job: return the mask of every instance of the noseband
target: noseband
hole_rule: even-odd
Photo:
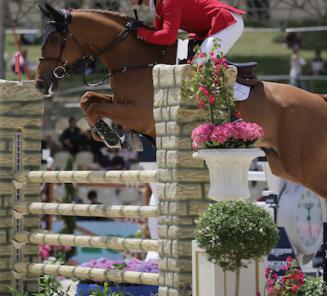
[[[91,63],[99,56],[110,51],[115,48],[126,40],[130,33],[126,28],[119,33],[102,49],[93,55],[87,55],[79,42],[72,33],[68,31],[68,25],[71,18],[71,14],[65,10],[66,16],[64,23],[60,23],[50,20],[47,26],[55,26],[56,30],[52,29],[45,37],[46,37],[42,44],[44,47],[50,34],[54,32],[59,32],[63,37],[60,46],[60,51],[58,57],[40,57],[40,62],[45,61],[53,61],[60,64],[55,67],[52,73],[54,79],[61,79],[69,77],[73,73],[79,71],[83,71],[83,80],[85,85],[94,87],[95,86],[101,85],[109,78],[119,73],[124,73],[130,70],[135,70],[140,69],[151,68],[157,64],[161,63],[166,53],[166,49],[162,49],[158,61],[151,63],[141,65],[123,66],[122,68],[110,71],[100,82],[92,84],[89,83],[86,78],[86,70]],[[73,40],[79,49],[82,57],[72,65],[69,65],[69,62],[62,59],[63,52],[69,39]],[[58,31],[58,26],[62,30]]]

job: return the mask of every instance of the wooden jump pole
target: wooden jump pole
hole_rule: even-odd
[[[51,215],[74,216],[95,217],[118,218],[144,218],[157,217],[158,215],[157,206],[111,206],[86,204],[76,204],[54,203],[41,203],[35,202],[33,203],[17,203],[14,209],[21,214],[26,214],[39,215],[44,214]]]

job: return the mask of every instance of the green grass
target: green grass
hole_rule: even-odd
[[[258,62],[258,66],[257,73],[261,75],[286,75],[289,73],[289,69],[291,50],[282,45],[282,41],[285,34],[280,32],[245,32],[243,35],[230,52],[229,57],[232,60],[238,62],[243,62],[254,61]],[[304,67],[303,74],[310,74],[310,60],[312,60],[314,56],[314,51],[316,47],[324,49],[323,56],[326,61],[327,59],[327,47],[326,32],[316,32],[308,34],[301,34],[302,42],[301,56],[307,61],[307,65]]]

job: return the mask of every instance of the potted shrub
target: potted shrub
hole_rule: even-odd
[[[235,273],[235,283],[234,296],[239,295],[240,272],[241,268],[245,267],[253,260],[266,256],[276,244],[278,240],[278,229],[267,211],[259,207],[254,203],[243,200],[236,201],[221,201],[211,205],[208,208],[197,221],[195,236],[198,246],[204,250],[209,261],[217,265],[224,271],[230,271]],[[240,295],[247,295],[241,293]]]
[[[184,82],[183,90],[184,96],[196,101],[199,107],[208,111],[208,122],[201,124],[192,131],[192,144],[194,149],[198,150],[194,155],[194,157],[205,159],[210,173],[210,183],[209,198],[216,200],[246,198],[250,196],[247,177],[250,164],[254,158],[264,155],[262,151],[253,148],[257,140],[263,136],[263,129],[255,123],[246,122],[241,119],[241,116],[235,107],[233,91],[233,86],[235,82],[237,72],[235,67],[230,67],[220,51],[219,53],[219,41],[217,39],[210,54],[202,53],[197,49],[195,56],[190,62],[193,72],[189,79]],[[214,52],[218,52],[216,56]]]

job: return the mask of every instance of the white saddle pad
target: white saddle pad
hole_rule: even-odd
[[[236,82],[234,86],[234,93],[235,101],[242,101],[246,100],[249,96],[250,92],[250,87],[248,86],[243,85]]]

